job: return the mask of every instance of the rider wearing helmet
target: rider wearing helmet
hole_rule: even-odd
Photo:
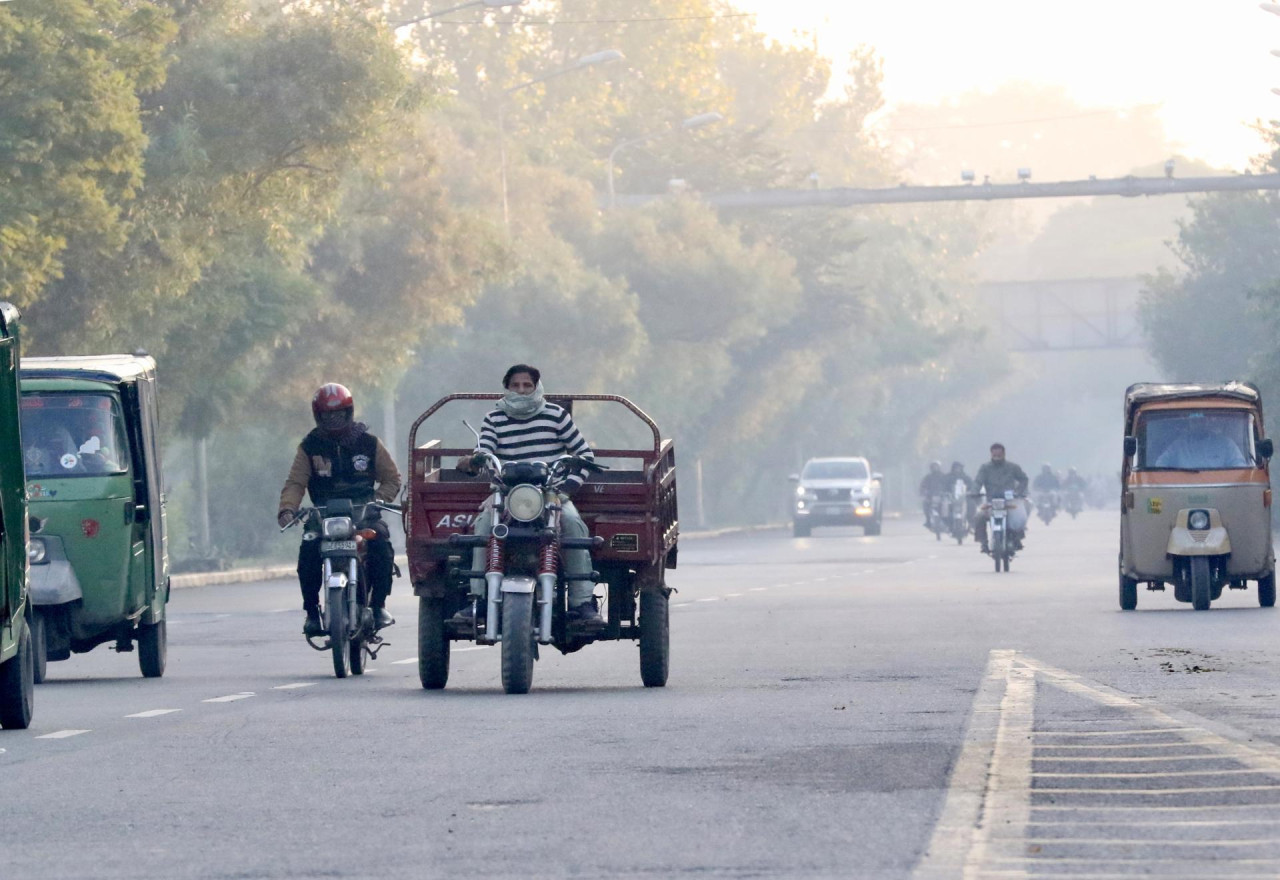
[[[391,503],[401,489],[401,475],[386,446],[361,423],[354,421],[354,401],[349,389],[337,383],[322,385],[311,400],[316,427],[301,441],[279,499],[278,522],[282,528],[294,522],[304,495],[309,493],[312,505],[321,506],[336,498],[347,498],[356,506],[376,501]],[[366,509],[361,527],[373,530],[377,536],[366,544],[365,568],[372,589],[371,604],[378,628],[395,623],[385,606],[393,575],[394,557],[388,528],[375,507]],[[303,633],[309,636],[324,634],[319,611],[319,593],[323,568],[318,541],[302,541],[297,566],[306,616]]]
[[[1067,490],[1084,491],[1088,485],[1086,480],[1080,475],[1075,467],[1070,467],[1063,483],[1063,487]]]
[[[1041,472],[1034,478],[1032,484],[1032,489],[1037,492],[1052,492],[1060,490],[1060,484],[1059,479],[1049,463],[1043,463]]]
[[[935,459],[929,466],[929,472],[922,478],[919,489],[924,517],[924,526],[930,529],[930,496],[949,494],[950,490],[949,481],[943,472],[941,462]]]

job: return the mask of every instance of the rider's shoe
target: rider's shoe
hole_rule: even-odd
[[[372,610],[374,619],[375,629],[381,629],[392,625],[396,622],[394,617],[384,608],[374,608]]]
[[[990,554],[990,550],[987,543],[984,542],[980,544],[979,549],[982,554]]]
[[[303,635],[309,637],[320,636],[324,634],[324,626],[321,618],[319,609],[314,607],[305,609],[306,617],[304,622]]]
[[[595,598],[592,599],[570,609],[568,613],[568,619],[572,622],[588,623],[599,622],[601,619],[597,608]]]

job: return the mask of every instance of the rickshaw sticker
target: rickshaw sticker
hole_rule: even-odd
[[[65,453],[60,459],[60,463],[63,468],[69,470],[75,468],[78,463],[78,457],[71,453]]]
[[[1163,502],[1161,498],[1157,497],[1150,497],[1147,502],[1147,511],[1151,514],[1161,514],[1163,507]]]
[[[84,519],[81,524],[82,532],[86,538],[93,538],[97,536],[99,531],[100,525],[98,521],[91,519]]]
[[[352,463],[355,470],[362,473],[367,471],[369,466],[370,460],[369,456],[361,454],[353,456]]]
[[[53,498],[57,496],[57,490],[53,489],[48,489],[39,484],[29,484],[28,489],[28,495],[29,499]]]

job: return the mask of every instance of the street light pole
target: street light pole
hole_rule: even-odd
[[[507,158],[505,146],[505,115],[506,97],[516,92],[579,70],[625,59],[623,53],[615,49],[610,49],[582,56],[570,65],[547,73],[525,82],[504,89],[499,97],[498,116],[498,125],[500,156],[500,170],[502,205],[504,228],[510,230],[508,198]]]
[[[608,206],[611,211],[616,206],[615,178],[615,157],[624,148],[647,142],[670,132],[655,132],[638,137],[624,140],[615,145],[608,155],[607,164],[607,181]],[[723,120],[722,114],[715,112],[710,112],[689,117],[682,121],[681,130],[691,130],[717,123]]]

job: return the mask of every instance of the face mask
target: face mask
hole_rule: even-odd
[[[499,406],[508,417],[524,419],[529,418],[540,413],[545,405],[542,383],[540,381],[531,394],[523,395],[508,391],[499,402]]]

